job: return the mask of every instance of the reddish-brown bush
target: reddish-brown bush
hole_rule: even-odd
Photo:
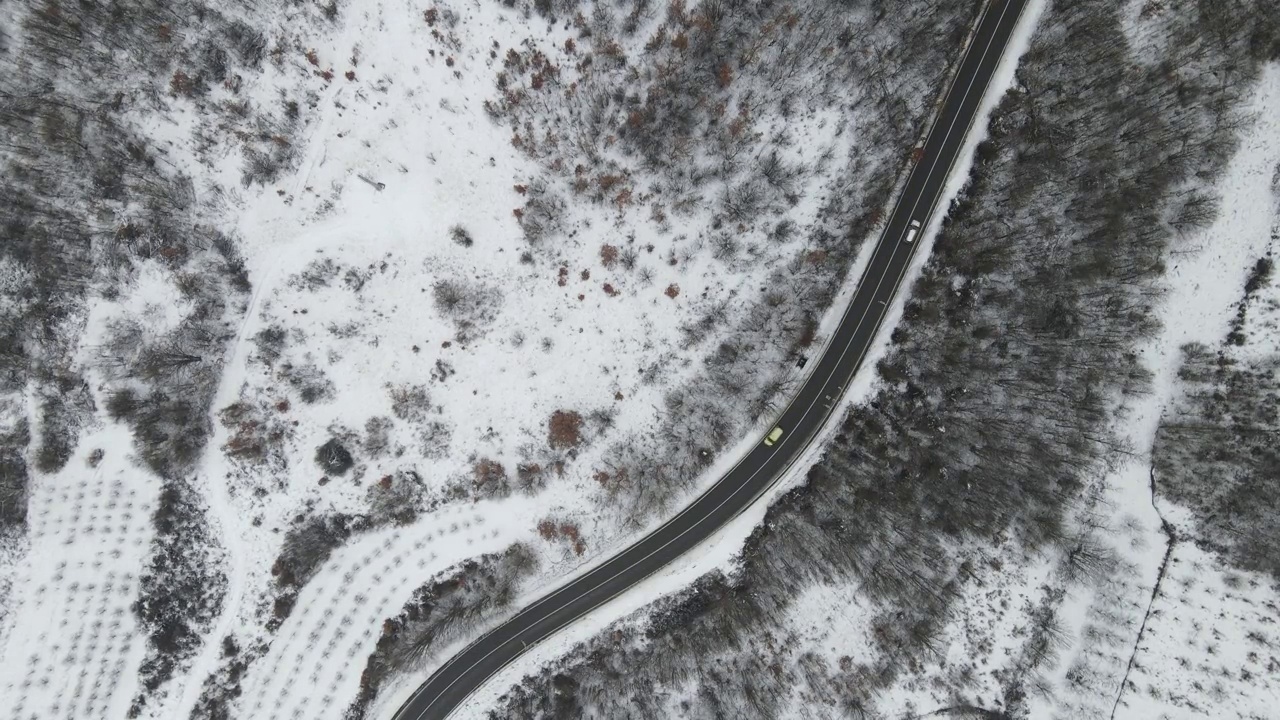
[[[504,466],[499,462],[486,458],[482,458],[475,465],[473,469],[474,481],[476,488],[499,483],[506,479],[506,472]]]
[[[679,25],[688,25],[688,20],[685,14],[685,5],[684,0],[671,0],[667,10],[667,18],[669,22]]]
[[[674,299],[680,294],[680,289],[678,285],[672,282],[666,289],[664,293],[667,297]]]
[[[801,335],[797,342],[800,347],[806,348],[812,345],[815,339],[818,326],[817,322],[812,318],[806,318]]]
[[[611,268],[616,263],[619,253],[618,247],[611,245],[605,244],[600,247],[600,255],[602,264],[607,268]]]
[[[569,542],[574,554],[580,556],[585,552],[586,546],[585,542],[581,537],[580,530],[576,524],[568,522],[558,523],[552,519],[548,518],[539,522],[537,526],[538,533],[544,540],[553,541],[562,538]]]
[[[581,441],[581,430],[583,419],[577,411],[556,410],[551,416],[549,422],[549,443],[552,448],[570,448],[578,446]]]
[[[171,79],[170,88],[175,94],[189,97],[193,95],[195,91],[196,85],[195,81],[189,76],[181,71],[175,71]]]
[[[732,82],[733,76],[732,70],[729,64],[727,62],[721,64],[717,71],[717,80],[720,87],[725,89]]]
[[[621,468],[610,474],[603,471],[599,471],[594,474],[593,478],[599,483],[601,487],[612,492],[616,491],[628,485],[628,473],[626,468]]]

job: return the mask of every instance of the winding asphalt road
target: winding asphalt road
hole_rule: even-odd
[[[738,464],[694,502],[649,535],[586,574],[537,601],[474,642],[434,673],[396,712],[394,720],[436,720],[446,718],[470,693],[528,649],[678,558],[734,518],[777,481],[806,448],[826,422],[868,350],[901,283],[917,244],[906,242],[907,229],[913,220],[927,225],[979,108],[981,99],[1002,56],[1026,0],[991,0],[985,9],[920,156],[907,181],[843,319],[804,386],[775,422],[786,434],[771,447],[758,443]]]

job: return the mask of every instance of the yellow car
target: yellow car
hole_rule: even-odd
[[[782,437],[784,430],[780,426],[774,428],[766,437],[763,442],[767,446],[772,446]]]

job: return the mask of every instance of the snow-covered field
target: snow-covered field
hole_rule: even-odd
[[[138,472],[120,448],[129,446],[129,433],[121,427],[97,432],[94,444],[86,444],[63,472],[45,478],[30,507],[31,546],[15,577],[16,602],[3,644],[4,655],[0,668],[0,686],[5,688],[7,718],[85,717],[124,717],[136,683],[136,670],[145,648],[131,607],[139,592],[139,576],[149,551],[156,485],[138,481]],[[109,450],[94,468],[87,461],[94,450]]]
[[[1272,716],[1280,695],[1277,682],[1276,627],[1280,620],[1280,588],[1272,576],[1236,569],[1194,543],[1198,528],[1195,515],[1157,492],[1155,506],[1179,540],[1169,551],[1165,574],[1154,597],[1148,589],[1142,610],[1148,613],[1144,629],[1131,647],[1132,659],[1123,693],[1118,692],[1117,716],[1147,718],[1233,717],[1263,718]],[[1177,377],[1181,344],[1196,342],[1221,348],[1239,304],[1247,275],[1259,258],[1275,256],[1280,226],[1280,66],[1268,67],[1249,112],[1254,122],[1223,184],[1223,213],[1216,225],[1197,238],[1171,271],[1171,298],[1157,376],[1156,401],[1161,413],[1174,414],[1181,390]],[[1247,340],[1228,352],[1234,360],[1273,368],[1280,346],[1280,286],[1273,277],[1252,296],[1243,327]],[[1135,485],[1149,482],[1144,469],[1135,480]]]
[[[1118,717],[1155,718],[1229,717],[1270,718],[1280,697],[1280,665],[1275,650],[1280,637],[1275,628],[1280,619],[1276,586],[1271,579],[1224,569],[1220,560],[1189,543],[1181,543],[1171,556],[1160,594],[1150,608],[1152,616],[1134,658]]]
[[[1117,718],[1195,717],[1209,710],[1218,717],[1265,717],[1280,697],[1277,685],[1240,676],[1244,663],[1231,667],[1231,678],[1222,674],[1223,663],[1240,662],[1234,655],[1250,652],[1243,644],[1224,643],[1222,652],[1232,658],[1214,662],[1215,648],[1201,636],[1201,627],[1210,637],[1253,634],[1280,620],[1276,605],[1277,588],[1271,578],[1237,571],[1185,542],[1174,547],[1158,596],[1151,597],[1168,541],[1159,528],[1162,519],[1183,530],[1194,527],[1195,520],[1183,509],[1151,494],[1151,450],[1158,422],[1178,397],[1177,377],[1183,344],[1199,341],[1213,347],[1223,341],[1252,264],[1274,249],[1273,233],[1280,219],[1280,195],[1273,183],[1280,156],[1280,67],[1269,65],[1247,110],[1253,119],[1221,185],[1222,211],[1215,225],[1184,240],[1167,275],[1168,295],[1161,312],[1163,332],[1144,352],[1154,376],[1153,393],[1134,402],[1124,422],[1134,455],[1108,478],[1111,523],[1119,532],[1114,545],[1126,571],[1105,583],[1092,599],[1079,598],[1074,606],[1079,612],[1076,651],[1058,679],[1067,706],[1082,712],[1117,712]],[[1175,694],[1192,701],[1176,709],[1169,701]],[[1220,694],[1224,682],[1232,688],[1225,696]]]

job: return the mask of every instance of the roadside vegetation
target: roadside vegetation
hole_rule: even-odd
[[[511,690],[492,717],[662,717],[674,697],[683,716],[775,717],[802,698],[812,717],[876,717],[880,691],[940,656],[939,638],[955,600],[991,551],[1007,542],[1062,558],[1061,578],[1093,577],[1115,566],[1089,524],[1073,521],[1072,514],[1096,501],[1095,480],[1122,446],[1105,429],[1124,399],[1147,391],[1148,377],[1134,350],[1154,329],[1159,277],[1179,232],[1211,223],[1216,207],[1213,187],[1235,146],[1239,103],[1262,62],[1276,57],[1276,27],[1253,24],[1262,8],[1232,3],[1179,8],[1152,5],[1166,41],[1137,55],[1123,36],[1118,8],[1101,1],[1053,2],[1018,72],[1018,82],[996,109],[963,195],[954,203],[928,263],[913,289],[888,357],[878,366],[879,390],[853,412],[807,482],[779,499],[749,540],[734,574],[711,573],[684,592],[662,601],[640,623],[622,623]],[[873,655],[832,662],[781,629],[790,608],[806,586],[856,585]],[[1005,679],[1002,695],[966,712],[1022,714],[1038,667],[1062,639],[1053,612],[1062,595],[1053,595],[1031,615],[1036,629],[1023,648],[1023,671]]]
[[[521,583],[537,569],[537,556],[523,545],[514,545],[501,554],[486,555],[467,561],[418,588],[399,614],[383,623],[381,635],[361,674],[360,692],[345,713],[345,720],[364,720],[383,683],[399,668],[416,665],[431,659],[447,646],[464,638],[482,623],[490,621],[513,602]]]

